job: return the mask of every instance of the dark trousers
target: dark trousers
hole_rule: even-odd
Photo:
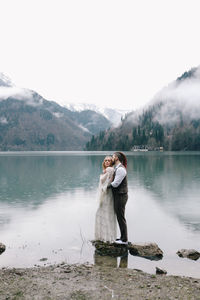
[[[114,201],[114,208],[117,218],[121,234],[120,240],[125,241],[125,242],[128,241],[127,226],[126,220],[125,217],[125,208],[128,198],[128,197],[127,193],[121,194],[114,192],[113,191]]]

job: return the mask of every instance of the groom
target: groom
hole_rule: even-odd
[[[121,234],[121,237],[114,242],[117,244],[128,244],[127,225],[125,217],[125,208],[128,198],[127,176],[127,172],[126,170],[127,164],[127,160],[125,155],[121,152],[115,152],[112,157],[113,162],[115,171],[113,180],[110,185],[112,189],[114,200],[114,208],[117,218]]]

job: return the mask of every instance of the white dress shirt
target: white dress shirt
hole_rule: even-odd
[[[123,165],[121,163],[116,166],[115,167],[115,177],[113,182],[111,182],[112,187],[117,188],[121,183],[127,174],[127,172],[125,168],[121,166]]]

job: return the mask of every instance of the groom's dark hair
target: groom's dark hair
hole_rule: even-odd
[[[125,155],[121,152],[116,152],[114,153],[118,158],[121,163],[122,163],[125,168],[127,168],[127,159]]]

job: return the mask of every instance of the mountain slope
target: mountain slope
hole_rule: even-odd
[[[122,150],[130,150],[133,148],[147,148],[151,150],[158,149],[163,146],[165,150],[200,150],[200,67],[194,68],[185,73],[156,94],[152,101],[142,111],[132,112],[125,117],[120,126],[111,129],[101,133],[97,136],[92,138],[86,145],[86,150],[113,150],[117,149]]]
[[[70,103],[65,106],[70,110],[76,112],[80,112],[88,110],[93,111],[102,115],[107,119],[108,119],[113,126],[118,126],[121,121],[121,120],[126,114],[130,112],[131,111],[125,110],[116,109],[105,107],[100,107],[94,104],[85,103],[81,103],[75,104]]]
[[[15,87],[7,77],[0,73],[0,151],[15,150],[82,150],[85,144],[93,134],[95,134],[109,127],[111,123],[102,115],[92,111],[87,111],[79,113],[70,111],[66,108],[59,105],[53,101],[48,101],[35,92],[28,89],[23,89]]]
[[[36,106],[29,105],[13,98],[9,98],[0,102],[0,147],[1,151],[12,150],[68,150],[81,149],[90,136],[82,130],[78,125],[65,115],[56,115],[56,113],[51,113],[49,110],[45,109],[43,105]]]

